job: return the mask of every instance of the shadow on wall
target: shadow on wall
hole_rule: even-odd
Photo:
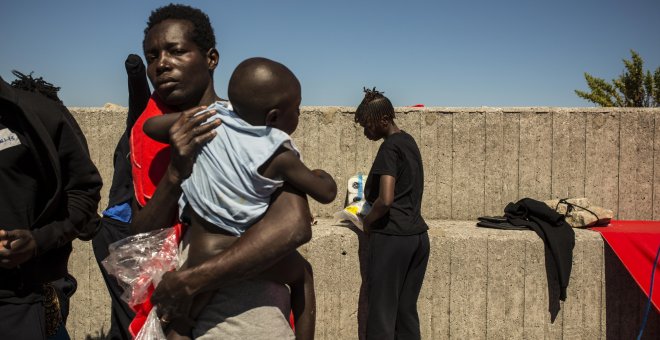
[[[647,300],[646,296],[628,272],[610,246],[605,242],[604,252],[605,268],[605,281],[606,285],[605,289],[606,299],[606,339],[636,339],[638,334]],[[660,315],[652,306],[643,335],[642,339],[660,339]],[[654,283],[654,289],[660,289]]]

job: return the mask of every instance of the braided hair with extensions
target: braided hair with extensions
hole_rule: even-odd
[[[35,78],[32,77],[33,72],[27,75],[15,70],[11,71],[17,79],[11,82],[11,86],[15,88],[27,91],[41,94],[52,100],[53,100],[63,105],[57,94],[60,88],[53,85],[53,84],[46,81],[41,77]]]
[[[393,121],[395,117],[395,114],[393,106],[389,99],[383,95],[384,92],[377,91],[375,87],[372,90],[365,87],[363,90],[365,94],[363,99],[357,108],[354,119],[356,123],[368,125],[376,125],[382,120]]]

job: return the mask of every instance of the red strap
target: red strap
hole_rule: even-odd
[[[132,175],[135,192],[135,196],[140,206],[145,206],[147,201],[152,197],[157,185],[160,181],[164,174],[170,161],[170,150],[168,144],[158,142],[150,138],[144,133],[143,128],[145,121],[150,118],[172,111],[166,108],[154,94],[150,99],[145,110],[136,122],[131,131],[130,142],[132,170]]]
[[[154,94],[150,98],[146,108],[142,114],[138,119],[132,129],[130,139],[130,153],[132,168],[132,174],[135,196],[140,206],[145,206],[148,201],[153,195],[158,184],[164,175],[170,160],[170,153],[168,144],[158,142],[150,138],[144,133],[143,128],[145,122],[149,118],[171,112]],[[148,298],[144,303],[130,307],[137,313],[129,326],[129,332],[135,337],[146,321],[147,317],[153,306]],[[182,228],[181,224],[177,222],[174,226],[177,239],[181,240]],[[153,292],[154,288],[150,286],[149,293],[149,298]]]

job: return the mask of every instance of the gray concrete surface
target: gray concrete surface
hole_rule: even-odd
[[[579,230],[567,300],[558,306],[550,303],[558,293],[556,277],[546,273],[547,262],[542,242],[534,233],[479,229],[470,220],[485,214],[500,214],[507,203],[526,196],[541,199],[586,196],[594,203],[614,210],[620,219],[660,219],[659,182],[660,134],[656,133],[660,109],[557,108],[398,108],[397,124],[416,138],[422,154],[426,171],[423,213],[431,226],[432,255],[419,303],[423,337],[427,339],[555,339],[634,338],[641,318],[643,295],[612,252],[594,232]],[[354,339],[363,333],[364,303],[361,260],[366,250],[366,240],[355,230],[339,226],[327,218],[342,207],[344,196],[329,205],[311,204],[313,213],[322,220],[314,229],[314,240],[300,250],[314,265],[318,305],[317,339]],[[364,138],[361,129],[353,122],[352,107],[304,107],[294,139],[301,149],[308,167],[328,170],[343,188],[349,177],[358,171],[367,172],[379,145]],[[68,326],[74,339],[99,336],[109,323],[109,300],[89,244],[76,241],[69,269],[79,280],[79,289],[74,297]],[[105,180],[101,205],[105,208],[112,172],[112,152],[123,129],[125,110],[94,108],[71,108],[88,139],[92,156]],[[644,338],[660,338],[660,318],[653,312]]]

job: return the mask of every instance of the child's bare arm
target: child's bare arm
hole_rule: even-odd
[[[143,129],[147,136],[157,141],[164,143],[169,143],[169,131],[172,126],[180,117],[181,113],[171,113],[152,117],[147,120],[144,125]]]
[[[169,133],[170,129],[183,113],[182,111],[177,113],[170,113],[152,117],[146,121],[143,127],[144,132],[151,138],[162,143],[169,143]],[[205,122],[201,126],[208,124],[207,120],[212,117],[216,112],[215,110],[211,110],[204,112],[200,112],[206,109],[206,106],[198,106],[183,112],[189,112],[191,111],[200,116]]]
[[[275,176],[281,176],[285,182],[289,183],[296,188],[306,193],[319,202],[325,204],[331,203],[335,199],[337,192],[337,186],[333,178],[327,172],[319,169],[311,170],[298,158],[294,152],[290,150],[282,149],[283,151],[277,153],[271,161],[267,171],[275,174]]]

